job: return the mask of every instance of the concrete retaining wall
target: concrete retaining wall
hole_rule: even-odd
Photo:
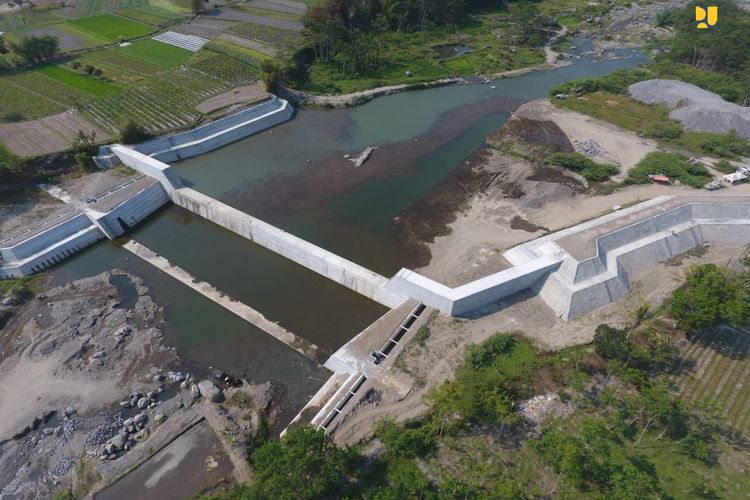
[[[4,247],[0,249],[0,254],[5,262],[25,259],[62,240],[73,234],[86,228],[92,224],[83,212],[73,217],[36,234],[35,235],[12,246]]]
[[[174,191],[172,199],[176,204],[289,259],[338,283],[389,307],[394,307],[402,303],[407,298],[384,288],[388,280],[382,276],[258,219],[189,188],[181,188]]]
[[[120,223],[121,219],[129,228],[134,226],[170,201],[169,197],[160,183],[156,182],[137,193],[107,213],[98,213],[91,210],[87,212],[92,221],[96,224],[109,239],[113,239],[125,233],[127,229]]]
[[[164,138],[154,139],[136,146],[136,150],[163,162],[173,162],[199,155],[208,152],[244,138],[289,120],[293,115],[294,111],[291,105],[285,100],[274,96],[272,99],[242,111],[188,131]]]
[[[471,282],[456,288],[450,288],[408,269],[402,269],[389,281],[387,288],[396,293],[407,296],[452,316],[464,315],[480,308],[494,303],[501,299],[531,287],[544,276],[557,269],[562,261],[561,257],[545,256],[537,259]]]
[[[95,225],[91,224],[86,228],[77,232],[49,247],[43,251],[27,259],[20,261],[7,262],[4,267],[0,268],[0,278],[5,278],[27,276],[44,270],[103,238],[104,235]]]

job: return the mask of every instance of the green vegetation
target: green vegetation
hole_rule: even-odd
[[[669,312],[676,318],[678,327],[691,333],[725,324],[735,327],[747,326],[750,322],[750,273],[744,270],[737,271],[711,264],[693,266],[688,272],[683,286],[674,291]]]
[[[743,496],[750,491],[743,467],[748,455],[745,438],[726,426],[713,408],[684,401],[669,388],[671,383],[683,380],[672,375],[684,364],[675,348],[676,335],[660,316],[645,304],[635,311],[632,323],[625,328],[599,325],[591,346],[570,347],[558,352],[541,352],[519,336],[497,333],[481,344],[467,347],[465,358],[454,379],[432,390],[428,399],[433,406],[421,419],[402,422],[382,420],[373,431],[385,451],[369,458],[352,449],[336,449],[324,433],[305,427],[291,430],[284,438],[261,446],[250,459],[257,475],[255,484],[238,486],[214,499],[291,498],[409,498],[418,499],[493,498],[694,498],[706,493],[711,498]],[[558,395],[548,417],[532,425],[518,414],[524,400],[537,394]],[[711,379],[726,379],[719,372]],[[319,476],[304,471],[321,470]]]
[[[217,78],[230,84],[244,83],[258,76],[258,70],[254,67],[235,58],[216,52],[204,50],[198,52],[192,56],[184,63],[189,67],[205,74],[209,74]]]
[[[24,277],[22,278],[11,278],[0,280],[0,296],[9,296],[18,301],[24,301],[30,299],[34,294],[39,278],[37,277]]]
[[[145,128],[132,120],[125,122],[120,130],[119,137],[120,141],[125,144],[137,144],[151,137]]]
[[[93,34],[109,42],[115,42],[121,39],[125,40],[135,38],[146,35],[152,32],[153,28],[143,24],[112,15],[105,14],[68,21],[68,23],[76,28]]]
[[[171,68],[180,64],[194,53],[185,49],[151,39],[142,39],[134,42],[130,45],[123,47],[118,47],[116,50],[128,57],[164,68]]]
[[[239,4],[237,8],[238,9],[247,13],[262,17],[285,20],[296,22],[300,20],[300,16],[290,13],[256,7],[246,4]]]
[[[609,180],[610,177],[618,173],[617,167],[599,163],[579,153],[554,153],[546,159],[551,164],[563,167],[579,174],[589,181],[596,182],[603,182]]]
[[[676,153],[668,153],[656,151],[648,154],[636,165],[628,171],[628,175],[624,182],[626,184],[647,184],[651,182],[649,175],[666,175],[672,180],[678,180],[683,184],[696,188],[701,188],[712,179],[707,169],[702,164],[689,162],[688,158]]]
[[[255,50],[240,46],[233,43],[222,40],[213,40],[204,46],[204,49],[210,51],[227,56],[254,67],[259,68],[261,61],[269,59],[269,56]]]
[[[59,47],[58,38],[46,35],[44,36],[24,36],[17,40],[8,40],[7,45],[6,54],[9,50],[17,65],[37,65],[58,53]]]
[[[125,17],[135,21],[157,27],[162,27],[181,18],[181,16],[153,6],[148,5],[139,7],[125,7],[117,10],[116,13],[119,16]]]
[[[394,2],[344,2],[340,0],[326,0],[318,3],[309,9],[304,21],[302,58],[287,62],[287,76],[295,87],[318,92],[347,92],[380,85],[426,81],[447,76],[480,73],[495,73],[541,63],[545,60],[542,47],[560,26],[552,18],[541,15],[535,7],[524,3],[512,3],[503,7],[479,1],[429,0],[420,4],[401,0]],[[450,57],[437,48],[454,45],[468,46],[468,52],[458,57]]]
[[[729,174],[734,173],[737,169],[734,164],[726,160],[722,159],[713,164],[713,168],[724,174]]]
[[[100,80],[94,77],[75,72],[59,66],[44,66],[35,71],[75,89],[80,90],[95,96],[104,96],[120,90],[118,86]]]
[[[734,132],[726,133],[716,133],[692,131],[684,131],[679,123],[669,118],[669,110],[665,106],[644,104],[625,96],[601,90],[597,90],[587,93],[589,89],[598,89],[599,87],[595,80],[578,80],[554,89],[550,92],[580,94],[579,98],[553,99],[557,106],[580,112],[611,123],[648,137],[654,137],[667,144],[696,153],[734,159],[750,154],[750,141]],[[588,82],[595,82],[591,87]]]

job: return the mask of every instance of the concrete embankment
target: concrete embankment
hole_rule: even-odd
[[[137,224],[170,201],[161,184],[146,176],[142,176],[127,187],[110,196],[99,199],[89,205],[73,207],[0,242],[0,255],[1,259],[0,278],[15,277],[30,275],[44,270],[105,237],[112,239],[122,235],[128,228]]]
[[[162,271],[248,322],[256,326],[275,338],[313,360],[319,363],[325,362],[325,354],[315,345],[299,337],[277,324],[264,317],[261,313],[241,302],[234,299],[207,283],[199,280],[183,269],[171,263],[166,259],[133,240],[129,240],[120,246],[153,265]]]
[[[274,96],[272,99],[226,117],[188,131],[165,137],[150,140],[133,147],[133,150],[162,162],[174,162],[203,154],[267,129],[291,119],[294,113],[292,106],[285,100]],[[109,166],[118,163],[117,157],[114,153],[114,148],[103,147],[97,160],[98,165]]]

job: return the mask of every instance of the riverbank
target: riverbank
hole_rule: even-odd
[[[267,383],[250,384],[225,378],[215,379],[212,371],[184,365],[173,349],[163,345],[164,316],[162,307],[153,301],[140,277],[117,270],[57,286],[43,284],[29,303],[16,306],[10,321],[3,330],[0,363],[0,393],[3,403],[0,413],[0,496],[47,497],[61,489],[71,489],[81,499],[93,488],[98,490],[139,464],[146,462],[173,439],[192,427],[188,409],[197,410],[210,424],[207,430],[223,450],[195,450],[204,457],[214,454],[217,461],[226,459],[225,474],[237,480],[247,480],[250,476],[244,458],[244,435],[259,433],[262,419],[272,429],[280,416],[279,389]],[[149,496],[155,498],[167,491],[159,474],[153,475]],[[187,483],[195,489],[183,492],[189,495],[213,486],[214,479]],[[225,399],[229,418],[218,416],[218,405]]]

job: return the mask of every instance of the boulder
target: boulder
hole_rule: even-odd
[[[135,416],[133,420],[136,425],[143,425],[147,422],[148,418],[149,417],[145,414],[139,414]]]
[[[154,419],[155,423],[159,423],[163,422],[166,418],[166,417],[164,414],[158,413],[154,416]]]
[[[77,412],[75,408],[71,406],[70,406],[65,409],[65,413],[67,416],[71,416],[76,414]]]
[[[200,392],[198,387],[196,384],[192,384],[190,388],[191,396],[194,401],[200,397]]]
[[[102,350],[98,351],[97,351],[92,354],[92,358],[98,359],[103,358],[106,356],[106,352]]]
[[[222,392],[212,381],[208,380],[204,380],[198,384],[198,390],[201,396],[205,399],[216,403],[224,401],[224,396]]]
[[[147,407],[149,404],[150,400],[144,397],[141,397],[137,402],[137,406],[139,409],[143,409]]]
[[[115,451],[123,448],[125,443],[125,439],[121,434],[117,434],[112,438],[111,443],[115,448]]]

